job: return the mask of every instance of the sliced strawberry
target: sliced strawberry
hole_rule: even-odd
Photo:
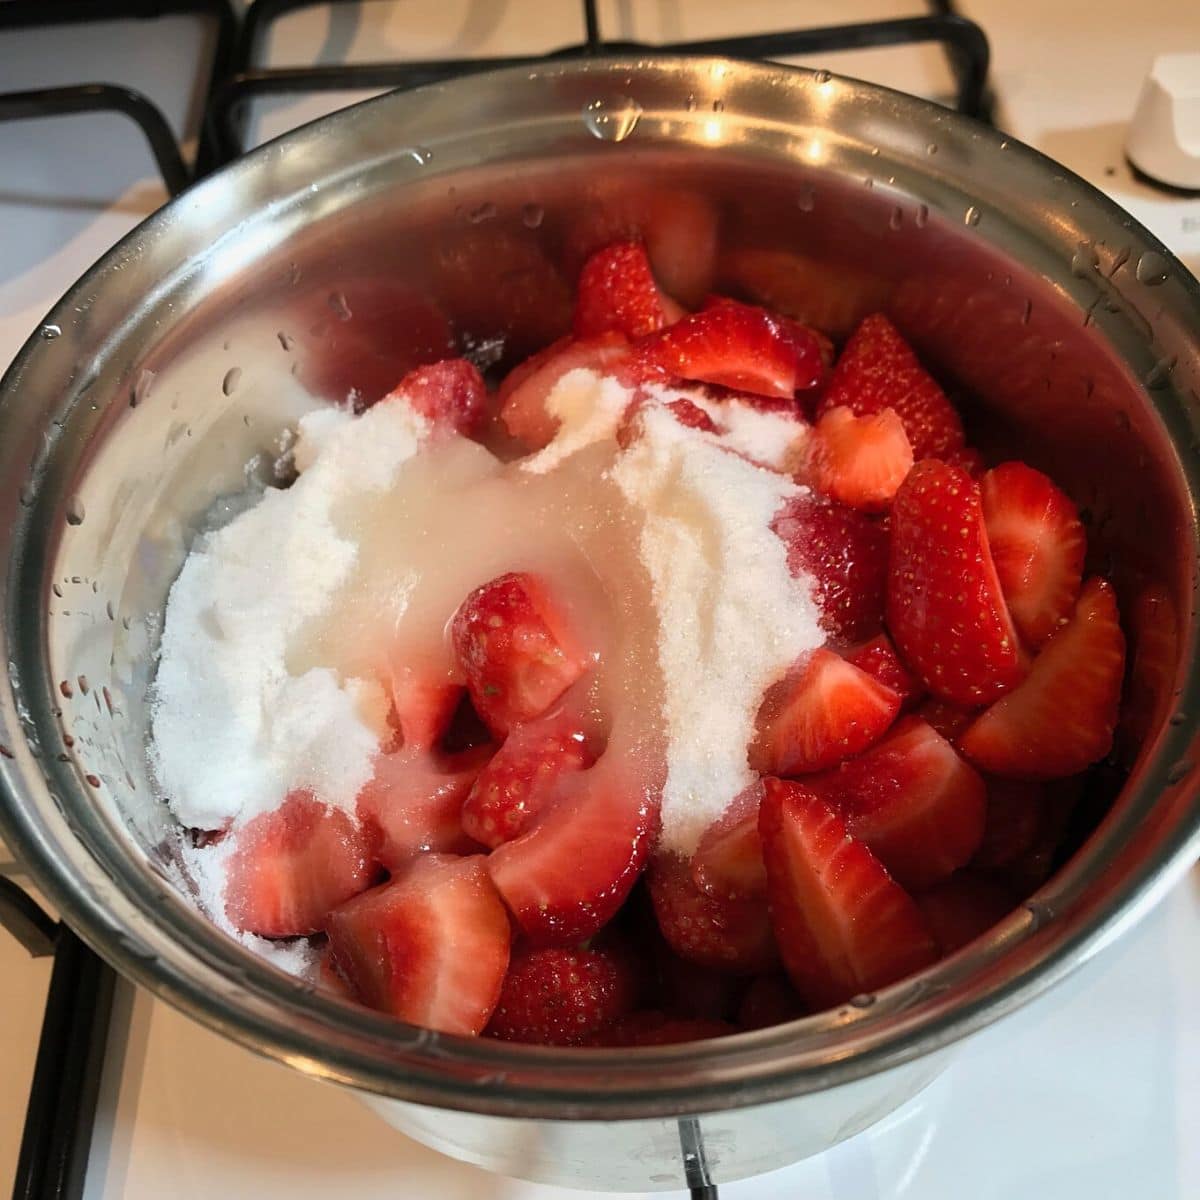
[[[927,888],[966,864],[979,848],[985,826],[985,784],[980,777],[932,727],[918,717],[905,718],[882,740],[863,755],[806,781],[813,791],[837,807],[851,835],[862,840],[899,883],[911,889]]]
[[[735,1011],[745,984],[745,979],[727,971],[703,966],[680,957],[664,949],[657,960],[658,980],[657,1003],[670,1018],[724,1020]]]
[[[924,687],[908,670],[900,660],[891,641],[885,633],[881,633],[872,639],[843,653],[846,660],[873,677],[880,683],[894,691],[900,697],[902,708],[920,699],[924,694]]]
[[[737,1027],[727,1022],[700,1018],[668,1018],[662,1011],[644,1010],[635,1013],[590,1040],[592,1045],[615,1047],[657,1046],[683,1043],[725,1036],[738,1032]]]
[[[804,1015],[804,1006],[786,977],[780,974],[762,975],[754,980],[743,996],[737,1014],[738,1025],[748,1030],[765,1028],[792,1021]]]
[[[644,246],[639,242],[616,242],[594,252],[584,265],[579,278],[574,317],[574,332],[577,337],[587,338],[614,330],[634,339],[654,332],[682,316],[682,310],[661,293],[655,281]]]
[[[458,858],[431,854],[419,856],[403,873],[334,910],[326,925],[333,962],[364,1003],[414,1025],[459,1035],[477,1035],[486,1027],[500,995],[509,960],[510,926],[504,907],[489,880],[481,857]]]
[[[987,472],[981,480],[982,505],[988,540],[996,571],[1015,626],[1029,645],[1038,648],[1068,619],[1080,591],[1087,538],[1075,504],[1046,476],[1020,462],[1007,462]]]
[[[889,535],[877,522],[850,508],[810,495],[803,495],[788,502],[776,516],[771,526],[787,547],[789,568],[794,575],[807,574],[813,578],[815,597],[820,608],[824,627],[835,638],[856,641],[876,635],[882,622],[885,599]]]
[[[1014,899],[1003,886],[991,880],[965,873],[958,873],[915,899],[942,953],[948,955],[974,940],[1008,915],[1014,907]]]
[[[834,407],[826,410],[817,423],[807,445],[807,476],[817,490],[850,507],[877,513],[887,508],[913,465],[913,453],[903,426],[894,411],[885,409],[877,413],[857,416],[848,407]]]
[[[861,416],[889,408],[893,409],[901,420],[917,461],[956,450],[965,444],[960,419],[939,385],[920,365],[916,356],[887,317],[877,314],[866,317],[851,336],[833,370],[832,378],[818,407],[819,415],[842,404]]]
[[[702,408],[688,400],[671,400],[660,406],[654,400],[633,400],[617,428],[617,445],[626,451],[645,433],[643,419],[648,407],[661,407],[667,409],[679,424],[688,429],[698,429],[705,433],[717,433],[717,428],[712,419]]]
[[[821,377],[820,351],[815,339],[803,345],[792,331],[762,309],[730,302],[682,318],[677,323],[640,341],[637,351],[640,361],[669,376],[721,385],[770,397],[791,398],[797,390],[811,387]]]
[[[1048,879],[1059,864],[1062,852],[1062,844],[1082,790],[1082,778],[1077,776],[1071,779],[1056,780],[1046,785],[1043,792],[1041,820],[1037,835],[1032,845],[1014,861],[999,870],[998,874],[1001,881],[1018,897],[1029,896]]]
[[[328,944],[318,959],[316,984],[318,989],[343,1000],[357,1001],[357,997],[353,989],[342,976],[334,963]]]
[[[758,734],[749,751],[750,763],[758,773],[787,775],[824,770],[872,745],[893,722],[900,708],[899,695],[829,650],[817,649],[803,666],[768,691],[758,716]]]
[[[1015,863],[1035,845],[1043,825],[1044,798],[1042,784],[992,778],[987,781],[987,811],[983,839],[972,860],[972,866],[981,869],[1005,868]]]
[[[451,682],[435,672],[420,671],[407,664],[393,668],[389,674],[394,721],[400,732],[402,745],[413,750],[429,750],[443,737],[450,725],[463,694],[463,686]]]
[[[502,736],[518,724],[542,715],[590,665],[589,656],[573,635],[566,618],[548,583],[529,573],[509,573],[484,584],[469,595],[452,619],[451,634],[454,650],[476,710],[495,735]]]
[[[415,411],[428,419],[437,428],[469,436],[477,430],[487,414],[488,398],[487,388],[478,369],[465,359],[456,358],[418,367],[407,373],[384,401],[405,401]]]
[[[932,459],[916,465],[901,487],[893,506],[887,606],[887,626],[902,657],[935,696],[971,708],[995,698],[1018,683],[1024,671],[1018,642],[989,551],[978,485],[964,472]]]
[[[692,859],[691,866],[693,882],[704,893],[719,900],[743,900],[761,897],[766,893],[766,877],[758,831],[758,808],[762,793],[761,784],[757,782],[740,794],[702,836]]]
[[[630,892],[642,869],[658,824],[657,797],[634,777],[631,766],[606,754],[592,769],[572,774],[566,794],[536,818],[520,836],[496,848],[486,861],[493,880],[527,937],[536,944],[570,945],[593,935],[613,916]]]
[[[288,794],[280,808],[253,818],[234,834],[234,848],[228,864],[224,897],[226,915],[238,929],[270,938],[312,934],[322,928],[331,909],[367,888],[373,876],[367,842],[352,816],[322,803],[306,790]]]
[[[986,468],[984,458],[981,452],[973,447],[966,446],[959,449],[950,451],[940,456],[947,464],[961,469],[974,478],[980,478],[984,473]]]
[[[486,747],[452,756],[433,755],[426,751],[407,748],[377,756],[373,776],[356,799],[357,812],[375,860],[389,869],[403,867],[414,855],[428,851],[447,853],[469,853],[479,848],[463,829],[462,809],[469,790],[488,759],[491,749]]]
[[[958,738],[974,720],[978,713],[936,698],[928,698],[920,705],[915,714],[923,719],[948,741],[956,743]]]
[[[860,840],[851,837],[837,812],[803,785],[769,778],[760,811],[760,828],[768,874],[772,919],[784,965],[801,996],[816,1009],[837,1005],[858,993],[870,993],[932,963],[938,957],[934,941],[916,905]]]
[[[547,410],[547,399],[561,378],[572,370],[587,369],[603,374],[610,374],[629,357],[628,341],[623,334],[613,331],[587,339],[563,338],[516,366],[502,382],[497,393],[501,419],[510,434],[532,450],[540,449],[549,443],[557,433],[559,421]]]
[[[526,948],[514,952],[486,1034],[502,1040],[545,1045],[577,1045],[628,1015],[637,1001],[638,981],[629,959],[617,950],[601,948]]]
[[[675,855],[663,855],[652,862],[647,875],[648,886],[661,932],[675,953],[686,960],[710,967],[735,972],[757,972],[765,970],[778,959],[766,904],[761,900],[718,900],[699,891],[695,886],[687,861]]]
[[[517,727],[478,775],[462,808],[462,826],[468,835],[489,848],[494,848],[522,833],[538,813],[554,800],[559,793],[563,777],[591,765],[594,759],[588,748],[585,734],[579,722],[566,712],[561,711]]]
[[[1124,642],[1112,588],[1106,581],[1094,577],[1084,586],[1069,623],[1050,639],[1031,667],[1029,676],[1020,686],[987,709],[964,734],[959,742],[964,753],[983,770],[1010,778],[1037,780],[1074,775],[1109,752],[1118,714],[1124,664]]]

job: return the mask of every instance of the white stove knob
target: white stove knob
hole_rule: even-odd
[[[1126,138],[1126,152],[1133,165],[1153,179],[1178,188],[1200,189],[1200,52],[1160,55],[1155,61],[1145,82]]]

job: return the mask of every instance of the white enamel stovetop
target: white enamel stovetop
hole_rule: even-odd
[[[966,1043],[948,1071],[928,1091],[886,1121],[817,1159],[721,1191],[732,1200],[1188,1200],[1200,1195],[1200,870],[1194,867],[1150,917],[1057,990]],[[117,1002],[129,1014],[110,1050],[87,1194],[97,1200],[225,1200],[230,1197],[317,1197],[558,1200],[582,1194],[491,1177],[425,1149],[389,1129],[352,1097],[246,1053],[124,985]],[[1200,49],[1200,8],[1189,0],[1143,0],[1133,12],[1122,0],[963,0],[962,11],[981,22],[992,40],[998,123],[1114,193],[1200,273],[1200,199],[1167,199],[1131,180],[1121,157],[1122,136],[1142,76],[1156,52]],[[136,134],[117,118],[74,118],[0,127],[0,363],[6,363],[52,301],[106,246],[165,199]],[[302,11],[281,20],[268,50],[274,64],[546,50],[582,35],[572,0],[393,0]],[[140,87],[162,105],[178,132],[192,131],[199,98],[193,62],[204,41],[197,21],[173,17],[69,32],[0,35],[0,87],[7,89],[109,79]],[[851,0],[832,11],[817,0],[610,0],[599,7],[607,35],[652,41],[715,36],[921,12],[918,0]],[[0,1185],[6,1191],[13,1174],[49,969],[0,935]],[[950,94],[950,77],[936,50],[925,48],[831,56],[819,65],[936,97]],[[255,113],[255,136],[268,137],[359,95],[271,103]]]

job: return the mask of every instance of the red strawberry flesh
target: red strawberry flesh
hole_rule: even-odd
[[[488,399],[487,389],[479,370],[465,359],[457,358],[419,367],[408,373],[386,398],[384,402],[403,400],[415,411],[428,419],[436,429],[447,430],[468,436],[477,431],[487,415]]]
[[[584,265],[579,278],[573,323],[576,337],[587,338],[613,331],[621,332],[633,340],[663,328],[678,311],[673,304],[668,308],[656,284],[644,246],[638,242],[617,242],[594,252]]]
[[[825,411],[811,434],[807,448],[808,476],[817,490],[839,502],[863,511],[878,512],[885,511],[913,464],[913,453],[903,426],[894,411],[886,408],[878,413],[857,416],[847,407],[835,407]]]
[[[717,899],[742,900],[760,897],[766,893],[766,876],[758,830],[758,808],[762,793],[761,784],[756,783],[738,795],[725,811],[702,836],[692,859],[691,870],[694,883],[702,892]]]

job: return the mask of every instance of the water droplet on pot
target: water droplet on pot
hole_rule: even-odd
[[[233,394],[238,388],[242,375],[242,369],[239,367],[232,367],[225,374],[222,380],[221,388],[224,395],[229,396]]]
[[[864,182],[864,187],[869,190],[873,189],[874,181],[872,177],[866,177],[863,182]]]
[[[1090,242],[1080,242],[1074,251],[1071,262],[1072,273],[1078,277],[1086,277],[1099,269],[1099,259],[1094,245]]]
[[[86,782],[93,788],[99,788],[101,785],[101,780],[95,774],[89,773],[85,775]]]
[[[1167,784],[1172,786],[1181,782],[1189,775],[1193,768],[1194,764],[1188,760],[1182,760],[1171,767],[1166,776],[1166,780]]]
[[[433,155],[432,151],[426,147],[420,146],[415,146],[408,149],[409,156],[420,166],[426,165],[432,159]]]
[[[1176,357],[1171,356],[1160,359],[1147,374],[1144,381],[1145,386],[1151,390],[1157,390],[1166,387],[1176,365]]]
[[[351,321],[353,315],[345,295],[340,292],[334,292],[329,295],[327,304],[338,320],[345,322]]]
[[[796,198],[796,205],[799,210],[806,213],[812,212],[815,206],[815,190],[809,186],[800,190]]]
[[[34,490],[32,485],[27,483],[21,486],[18,493],[19,503],[25,507],[31,507],[34,501]]]
[[[302,271],[300,267],[297,263],[293,262],[289,264],[289,281],[292,286],[298,285],[302,277]]]
[[[521,215],[523,224],[530,229],[537,229],[542,225],[545,214],[544,208],[540,205],[531,203],[523,206]]]
[[[40,327],[39,334],[43,340],[53,340],[58,338],[62,332],[61,327],[56,324],[47,324]]]
[[[0,757],[6,758],[11,760],[15,757],[13,752],[10,748],[3,744],[0,744]]]
[[[689,94],[686,99],[685,106],[686,111],[693,112],[697,110],[697,102],[694,94]]]
[[[1139,258],[1135,268],[1135,276],[1138,282],[1148,286],[1158,286],[1168,279],[1168,262],[1161,254],[1151,250],[1143,253]]]
[[[1034,900],[1025,901],[1024,906],[1030,917],[1031,930],[1035,932],[1039,930],[1053,919],[1053,909],[1045,902]]]
[[[932,156],[938,152],[938,145],[932,142],[927,144],[926,149],[927,155]]]
[[[609,98],[593,100],[583,107],[583,121],[588,131],[599,139],[619,143],[631,135],[639,122],[643,110],[638,102],[628,97],[618,95]]]
[[[1033,307],[1032,300],[1026,299],[1024,303],[1021,319],[1022,325],[1027,325],[1030,323]]]
[[[871,993],[860,993],[851,997],[848,1002],[852,1007],[863,1009],[873,1006],[876,1002],[877,998],[875,994]]]
[[[279,331],[276,336],[281,348],[286,352],[290,352],[295,344],[293,338],[285,332]]]
[[[1186,723],[1187,719],[1187,714],[1181,710],[1171,715],[1169,722],[1172,726],[1180,726]]]
[[[870,157],[877,157],[880,155],[880,151],[879,147],[873,146],[870,150]]]
[[[479,205],[467,214],[468,221],[473,224],[480,224],[494,219],[497,215],[498,211],[497,207],[494,203],[489,201]]]
[[[85,509],[83,503],[79,497],[73,496],[67,500],[65,511],[65,515],[68,525],[74,526],[78,526],[82,524],[85,518]]]
[[[73,698],[74,694],[74,690],[69,681],[65,680],[60,681],[59,688],[60,692],[64,698],[69,699]]]
[[[981,212],[976,206],[972,205],[965,210],[963,220],[965,225],[972,227],[979,224],[981,217]]]
[[[130,407],[137,407],[147,399],[156,374],[149,370],[142,369],[131,387],[129,399]]]
[[[929,210],[927,204],[920,204],[915,215],[915,223],[918,228],[925,228],[927,224],[929,215]]]
[[[115,620],[115,612],[113,602],[107,599],[105,607],[107,618],[111,621]]]
[[[814,77],[814,81],[818,84],[822,85],[830,82],[832,78],[831,72],[823,69],[815,72]]]
[[[892,209],[889,220],[889,226],[894,232],[901,228],[903,220],[903,213],[901,207],[897,206]]]

